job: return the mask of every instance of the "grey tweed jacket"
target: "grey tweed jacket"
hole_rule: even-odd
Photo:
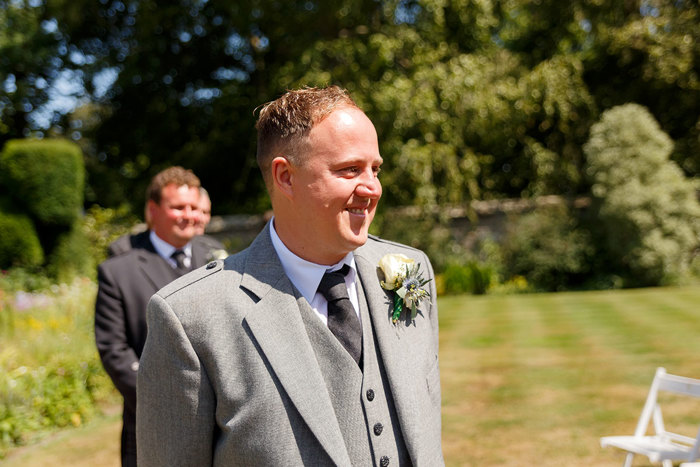
[[[269,238],[269,223],[249,248],[222,261],[213,262],[169,284],[152,297],[147,312],[148,334],[139,369],[137,391],[137,445],[139,466],[243,466],[352,465],[346,445],[337,422],[331,399],[300,315],[296,291],[285,273]],[[414,466],[444,465],[441,446],[441,405],[438,357],[438,321],[434,279],[427,284],[432,298],[421,303],[415,322],[391,324],[392,293],[381,288],[377,272],[377,264],[385,253],[402,253],[418,261],[425,276],[433,279],[433,270],[424,252],[373,237],[354,253],[359,277],[366,296],[379,353],[383,362],[405,444]]]

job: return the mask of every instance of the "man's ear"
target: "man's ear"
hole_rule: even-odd
[[[151,227],[151,223],[154,217],[157,215],[156,212],[158,208],[158,204],[150,198],[147,203],[146,209],[145,212],[145,219],[148,226]]]
[[[290,198],[293,194],[293,174],[294,168],[286,158],[282,156],[278,156],[273,159],[271,163],[271,169],[273,181],[273,184],[278,191],[288,198]]]

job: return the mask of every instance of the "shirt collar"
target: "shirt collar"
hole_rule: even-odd
[[[166,260],[170,260],[173,253],[178,249],[159,237],[152,229],[149,233],[149,238],[155,249],[158,254]],[[188,258],[191,258],[191,242],[188,242],[183,248],[178,248],[185,252],[185,253]]]
[[[346,264],[350,267],[349,278],[353,283],[356,276],[356,267],[353,252],[349,252],[341,261],[331,266],[321,265],[307,261],[296,255],[287,248],[278,236],[274,227],[274,216],[270,224],[270,235],[273,246],[279,258],[283,268],[292,283],[307,301],[311,303],[317,290],[322,278],[326,271],[334,271],[339,269]]]

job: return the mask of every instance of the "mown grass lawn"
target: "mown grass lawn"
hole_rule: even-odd
[[[617,291],[497,296],[461,296],[440,298],[441,358],[443,404],[443,448],[448,466],[618,466],[622,464],[624,454],[611,448],[599,448],[599,436],[633,432],[656,367],[665,366],[669,372],[700,378],[700,287],[685,287]],[[9,465],[37,466],[44,465],[68,466],[118,466],[118,419],[113,416],[109,424],[66,431],[54,442],[24,449],[21,456],[9,456]],[[700,423],[700,404],[669,400],[671,409],[664,413],[669,422],[676,421],[694,438]],[[646,458],[636,457],[634,466],[650,466]],[[100,447],[114,454],[106,459]]]
[[[623,452],[599,447],[599,436],[633,433],[656,367],[663,366],[671,373],[700,378],[700,287],[595,292],[476,297],[472,296],[448,297],[440,300],[441,364],[443,403],[443,446],[447,464],[457,466],[511,465],[518,466],[618,466],[623,463]],[[669,419],[677,419],[689,435],[695,438],[700,422],[700,404],[676,401],[664,415]],[[634,465],[650,465],[647,458],[636,457]]]

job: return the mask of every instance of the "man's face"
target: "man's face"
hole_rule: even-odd
[[[209,196],[200,194],[197,212],[196,229],[196,234],[200,235],[204,234],[206,226],[207,226],[211,219],[211,201]]]
[[[196,229],[195,225],[199,199],[199,189],[185,185],[179,186],[169,184],[163,187],[160,205],[150,200],[148,204],[153,230],[159,237],[175,247],[182,247],[196,235]]]
[[[313,127],[309,133],[309,152],[303,155],[304,161],[298,166],[292,166],[293,203],[297,220],[297,233],[302,235],[303,251],[296,254],[319,264],[333,264],[367,241],[368,229],[373,219],[382,190],[378,175],[382,160],[379,153],[377,134],[373,125],[363,112],[356,108],[346,107],[334,111],[322,121]]]

